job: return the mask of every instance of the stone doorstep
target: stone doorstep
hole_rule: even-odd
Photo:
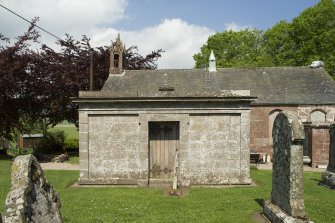
[[[168,187],[173,185],[173,181],[172,180],[158,179],[149,179],[151,180],[147,181],[148,183],[148,187]]]
[[[304,220],[296,218],[294,218],[288,215],[280,208],[276,205],[274,204],[270,201],[266,201],[264,204],[263,211],[264,216],[271,222],[276,223],[315,223],[308,219]]]

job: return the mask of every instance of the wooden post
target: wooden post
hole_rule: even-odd
[[[171,189],[176,190],[177,190],[178,179],[178,175],[179,161],[178,163],[179,159],[178,158],[179,154],[179,150],[180,149],[176,148],[175,157],[175,163],[173,175],[173,188]]]

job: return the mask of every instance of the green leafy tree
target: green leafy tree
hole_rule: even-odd
[[[256,66],[263,63],[264,59],[262,49],[262,31],[255,29],[247,29],[237,32],[233,31],[229,31],[219,32],[209,37],[207,43],[201,47],[200,53],[194,55],[193,57],[196,62],[195,67],[197,68],[206,67],[208,63],[208,60],[211,50],[213,50],[216,57],[216,62],[218,67],[235,67]]]
[[[275,66],[305,66],[316,60],[320,60],[324,61],[326,70],[332,74],[335,74],[334,70],[335,58],[335,4],[333,0],[321,0],[318,4],[304,11],[290,23],[289,22],[281,21],[265,32],[263,37],[265,50],[268,57],[272,59],[272,64]]]
[[[295,55],[294,57],[295,49],[295,45],[293,41],[291,36],[292,28],[291,24],[285,21],[281,21],[276,24],[270,29],[265,32],[262,38],[263,44],[263,49],[264,55],[267,59],[268,62],[267,66],[295,66]],[[266,66],[263,63],[262,66]]]
[[[210,50],[214,50],[217,60],[218,67],[246,67],[269,66],[305,66],[310,64],[315,60],[321,60],[325,62],[325,68],[330,74],[335,75],[335,4],[333,0],[321,0],[318,4],[305,10],[297,17],[290,22],[284,21],[279,22],[269,29],[264,32],[257,30],[243,30],[238,32],[228,31],[217,33],[209,37],[207,42],[201,48],[200,53],[194,55],[196,68],[207,66]]]
[[[74,123],[78,123],[78,117],[77,106],[71,101],[71,97],[77,97],[80,90],[88,90],[89,86],[89,81],[90,53],[94,58],[93,64],[94,76],[94,90],[100,90],[104,82],[108,77],[109,61],[109,52],[110,46],[102,46],[95,48],[91,47],[89,39],[85,36],[79,41],[68,35],[65,40],[57,41],[60,47],[60,51],[55,51],[43,43],[40,50],[33,50],[29,44],[34,43],[38,43],[40,36],[35,27],[38,18],[35,18],[32,23],[27,32],[17,37],[12,44],[8,39],[0,33],[0,138],[13,139],[14,137],[13,133],[17,132],[32,133],[37,129],[46,132],[47,125],[54,125],[64,120]],[[150,52],[150,54],[143,56],[138,53],[136,46],[131,46],[125,50],[127,61],[125,65],[126,69],[157,69],[156,60],[161,57],[162,49]]]
[[[295,44],[295,65],[305,65],[314,60],[321,60],[325,62],[326,69],[331,73],[335,74],[334,70],[335,62],[335,2],[332,0],[322,0],[313,7],[307,9],[292,21],[292,32],[291,37]]]

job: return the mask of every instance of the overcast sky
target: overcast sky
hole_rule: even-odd
[[[94,46],[109,45],[111,40],[115,40],[118,32],[126,46],[137,45],[142,55],[157,49],[162,49],[166,51],[158,62],[159,68],[192,68],[194,64],[192,55],[198,52],[202,44],[206,42],[209,35],[229,29],[236,30],[247,28],[255,28],[266,30],[281,20],[291,21],[291,19],[298,16],[303,10],[316,4],[318,0],[211,0],[0,0],[1,4],[30,20],[38,15],[40,19],[38,25],[63,39],[66,32],[79,39],[84,34],[91,38]],[[14,37],[26,31],[29,24],[11,13],[0,7],[0,33],[9,37]],[[53,46],[56,39],[45,33],[41,32],[43,42]]]

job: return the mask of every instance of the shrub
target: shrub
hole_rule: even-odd
[[[34,148],[22,148],[10,147],[9,149],[8,147],[7,154],[11,156],[16,157],[20,155],[23,155],[32,154],[34,150],[32,149]]]
[[[78,154],[79,154],[79,140],[75,138],[69,138],[71,139],[66,139],[65,144],[65,149],[67,154],[73,154],[71,155]]]
[[[54,132],[49,132],[45,134],[44,138],[40,144],[36,147],[34,153],[37,154],[55,154],[64,153],[65,145],[65,135],[63,131],[56,131]]]
[[[71,139],[66,139],[65,142],[65,148],[68,149],[78,149],[79,147],[79,140],[74,138],[69,138]]]

